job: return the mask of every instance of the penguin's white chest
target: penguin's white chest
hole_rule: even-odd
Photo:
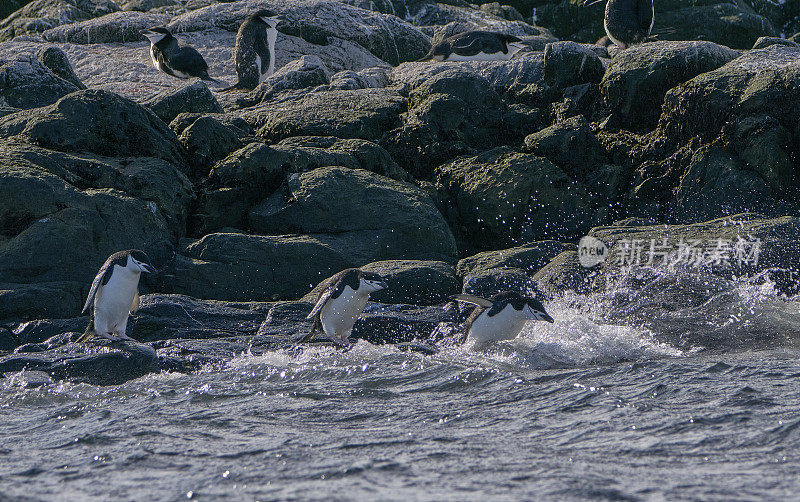
[[[133,301],[138,289],[140,274],[114,264],[115,268],[109,281],[106,285],[99,287],[95,295],[94,308],[95,326],[98,331],[106,332],[111,331],[117,326],[122,325],[127,321]]]
[[[355,322],[363,310],[368,300],[369,295],[362,292],[355,291],[348,286],[345,286],[344,290],[338,298],[332,299],[320,310],[320,320],[326,334],[339,336],[343,333],[348,332],[352,329]]]
[[[492,317],[488,316],[488,310],[485,311],[473,322],[469,332],[469,336],[479,342],[486,342],[502,340],[510,340],[517,337],[526,323],[527,319],[522,311],[516,311],[510,303],[499,313]]]
[[[471,56],[465,56],[452,53],[445,58],[445,61],[496,61],[509,60],[514,54],[510,51],[507,53],[500,52],[494,53],[488,53],[480,52]]]

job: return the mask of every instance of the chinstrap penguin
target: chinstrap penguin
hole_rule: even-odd
[[[539,300],[524,296],[518,293],[509,291],[497,294],[488,300],[474,295],[464,294],[454,295],[451,300],[472,304],[476,306],[464,325],[464,337],[462,343],[468,338],[472,339],[479,345],[484,345],[494,341],[511,340],[517,337],[528,320],[540,320],[553,323],[554,319],[547,313]]]
[[[157,27],[142,31],[142,35],[146,37],[151,42],[150,51],[151,58],[155,68],[169,75],[182,79],[188,79],[194,77],[215,83],[220,83],[208,75],[208,65],[200,53],[193,48],[185,45],[180,45],[177,39],[164,27]]]
[[[371,293],[388,288],[387,284],[380,275],[355,269],[346,269],[330,278],[313,309],[306,319],[313,320],[311,332],[299,341],[303,342],[308,341],[321,331],[336,344],[347,347],[351,344],[349,338],[356,320],[363,310]]]
[[[277,37],[277,25],[280,19],[268,10],[262,9],[249,16],[241,25],[237,34],[234,55],[234,59],[238,80],[235,85],[225,90],[251,90],[255,88],[275,71],[275,44]]]
[[[467,31],[446,38],[438,44],[432,47],[428,54],[419,61],[433,60],[438,61],[488,61],[509,60],[519,51],[528,46],[517,37],[500,33],[481,31]]]
[[[604,17],[604,29],[610,40],[621,49],[625,49],[633,45],[645,42],[651,33],[654,22],[654,5],[653,0],[607,0]],[[595,0],[582,5],[590,6],[605,0]]]
[[[82,312],[86,312],[93,301],[93,308],[87,329],[77,342],[85,342],[97,336],[115,341],[131,338],[125,335],[129,314],[136,311],[139,305],[138,284],[142,272],[149,273],[155,272],[147,255],[141,250],[127,250],[112,254],[101,267],[94,279]]]

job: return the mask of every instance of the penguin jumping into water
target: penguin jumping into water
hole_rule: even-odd
[[[547,313],[539,300],[524,296],[518,293],[509,291],[497,294],[488,300],[474,295],[464,294],[453,295],[451,299],[460,302],[470,303],[476,306],[464,325],[464,336],[462,343],[468,338],[475,340],[478,345],[484,345],[494,341],[511,340],[517,337],[528,320],[541,320],[553,323],[554,319]]]
[[[654,5],[653,0],[607,0],[604,18],[604,29],[610,40],[621,49],[625,49],[633,45],[645,42],[652,30],[654,22]],[[582,5],[591,6],[604,0],[595,0]]]
[[[311,340],[321,330],[326,336],[339,345],[347,347],[351,344],[349,338],[356,320],[366,305],[370,294],[388,287],[382,277],[375,273],[365,272],[355,268],[342,271],[332,277],[321,294],[316,304],[306,319],[313,320],[311,332],[299,341],[304,342]]]
[[[446,38],[438,44],[432,47],[428,54],[419,61],[433,60],[438,61],[490,61],[509,60],[519,51],[528,46],[517,37],[500,33],[480,31],[467,31]]]
[[[92,302],[94,303],[89,325],[84,333],[76,342],[86,342],[96,336],[114,341],[130,339],[125,333],[130,312],[137,311],[139,303],[138,286],[141,273],[154,273],[155,269],[149,264],[150,260],[144,252],[139,250],[127,250],[112,254],[101,267],[94,279],[82,312],[86,312]]]
[[[271,11],[263,9],[254,13],[243,22],[237,33],[234,55],[234,61],[238,79],[237,84],[223,91],[238,90],[252,90],[267,78],[275,72],[275,44],[277,37],[277,26],[279,19]]]
[[[220,83],[208,75],[208,65],[200,53],[192,47],[179,44],[177,39],[164,27],[156,27],[141,32],[151,42],[150,53],[153,64],[155,68],[171,76],[185,80],[194,77],[215,83]]]

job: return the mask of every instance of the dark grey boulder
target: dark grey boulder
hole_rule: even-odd
[[[278,234],[295,233],[312,234],[359,265],[379,260],[400,259],[452,260],[456,255],[455,243],[449,228],[429,196],[417,187],[362,170],[339,167],[324,167],[312,171],[288,176],[286,190],[280,190],[252,209],[249,215],[250,228],[259,233]]]
[[[487,251],[462,259],[458,263],[456,271],[458,276],[462,278],[497,269],[515,269],[529,275],[534,274],[556,256],[561,253],[575,248],[574,244],[566,244],[556,241],[539,241],[508,249]]]
[[[222,113],[223,109],[204,82],[198,80],[175,89],[171,89],[149,99],[144,105],[155,113],[164,123],[169,124],[181,113]]]
[[[251,92],[244,96],[236,99],[236,107],[246,108],[271,99],[279,93],[288,90],[298,90],[328,84],[330,80],[330,71],[321,59],[314,55],[304,55],[298,60],[293,61],[280,68],[272,75],[268,77]]]
[[[333,90],[348,90],[386,87],[390,81],[389,70],[385,68],[368,68],[357,72],[350,70],[341,71],[331,76],[328,89]]]
[[[589,124],[582,115],[578,115],[529,135],[524,139],[525,149],[533,154],[547,158],[560,167],[568,174],[576,179],[582,180],[603,162],[604,158],[603,149],[593,132]]]
[[[169,15],[158,14],[129,11],[118,11],[95,18],[74,23],[61,25],[43,32],[42,36],[46,41],[53,42],[83,44],[116,43],[136,42],[146,39],[140,34],[142,30],[165,24],[170,19]]]
[[[36,55],[37,59],[59,77],[73,84],[79,89],[86,89],[86,87],[77,76],[65,53],[59,48],[52,45],[47,47],[43,47],[38,50]]]
[[[571,240],[581,236],[590,228],[592,210],[587,204],[589,197],[583,186],[570,178],[560,169],[544,158],[500,147],[475,156],[458,159],[438,168],[436,172],[436,185],[453,200],[454,213],[450,217],[452,227],[461,229],[460,236],[465,239],[470,250],[477,251],[518,244],[534,240],[561,239]]]
[[[4,62],[0,61],[0,102],[7,106],[23,109],[36,108],[50,105],[67,94],[80,90],[75,84],[61,78],[40,62],[31,58],[26,58]]]
[[[603,76],[605,69],[603,64],[595,52],[581,44],[569,41],[548,43],[544,50],[544,80],[549,86],[562,90],[570,86],[588,83],[599,83]]]
[[[296,299],[301,297],[323,278],[353,265],[351,258],[312,236],[269,236],[234,233],[214,233],[187,244],[176,257],[169,284],[170,291],[198,298],[231,301],[269,301],[281,299]]]
[[[316,135],[377,140],[387,131],[400,125],[399,114],[405,109],[406,101],[395,91],[387,89],[352,90],[306,93],[301,91],[243,111],[240,116],[256,130],[259,136],[269,141],[276,141],[293,136]]]
[[[67,95],[51,105],[21,112],[0,118],[0,137],[8,138],[13,137],[42,147],[65,152],[89,152],[106,156],[141,157],[147,156],[159,158],[178,166],[183,166],[183,149],[174,134],[157,116],[137,103],[110,92],[101,90],[84,90]],[[91,128],[85,126],[91,124]]]
[[[34,33],[39,33],[56,26],[92,18],[118,11],[119,7],[112,0],[33,0],[22,8],[0,21],[0,41],[8,40],[17,36]]]
[[[182,9],[182,5],[176,0],[123,0],[119,2],[120,8],[124,11],[136,11],[145,12],[166,7],[176,7]],[[187,10],[193,10],[193,9],[187,6]]]
[[[626,129],[636,131],[653,130],[661,114],[664,97],[668,90],[701,74],[717,69],[739,56],[739,52],[711,42],[703,41],[674,42],[669,41],[642,44],[619,52],[612,60],[607,69],[600,85],[601,92],[609,109],[618,117],[620,125]]]
[[[179,133],[179,140],[188,153],[189,163],[192,173],[198,177],[207,175],[214,163],[222,159],[243,146],[248,136],[247,131],[243,130],[235,125],[224,123],[214,116],[204,115],[195,119]]]
[[[771,45],[783,45],[793,47],[800,47],[796,42],[782,38],[776,37],[761,37],[753,44],[752,50],[762,49],[767,47]]]

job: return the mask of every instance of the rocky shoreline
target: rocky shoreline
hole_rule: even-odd
[[[377,344],[424,340],[449,315],[436,305],[459,291],[488,295],[503,289],[539,290],[549,295],[603,288],[619,268],[612,259],[591,270],[577,264],[576,242],[590,233],[619,251],[620,241],[758,239],[763,250],[756,264],[708,266],[715,275],[768,273],[783,294],[797,295],[800,229],[800,46],[787,35],[800,30],[796,4],[761,2],[659,2],[655,26],[662,40],[622,50],[591,43],[602,35],[601,11],[562,2],[520,0],[509,5],[423,2],[245,1],[175,0],[34,0],[0,22],[0,245],[0,372],[42,371],[53,377],[110,385],[154,371],[190,371],[246,351],[291,350],[314,300],[309,293],[322,281],[345,267],[360,267],[385,275],[391,288],[374,297],[353,335]],[[154,70],[139,30],[161,23],[204,54],[216,79],[235,81],[231,58],[234,34],[243,18],[262,5],[280,13],[276,72],[252,92],[223,94],[201,82],[182,82]],[[141,347],[83,347],[72,343],[89,320],[77,316],[98,266],[115,250],[145,249],[161,272],[142,283],[143,305],[129,328]],[[520,36],[530,47],[510,61],[445,63],[417,62],[437,39],[468,29],[487,29]]]

